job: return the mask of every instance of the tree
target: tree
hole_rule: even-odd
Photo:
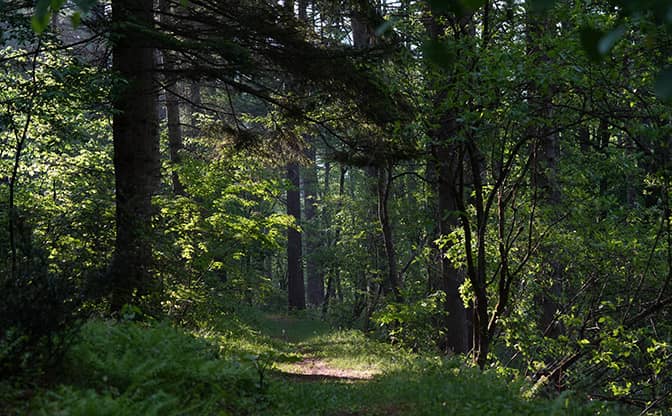
[[[307,143],[305,154],[309,164],[303,169],[304,205],[304,230],[306,253],[306,269],[307,291],[308,303],[315,306],[320,306],[324,301],[324,279],[317,255],[321,244],[317,221],[318,191],[317,193],[318,181],[315,141],[311,140],[312,143]]]
[[[139,302],[143,296],[149,293],[152,286],[153,265],[152,256],[152,198],[157,192],[160,179],[160,159],[158,134],[157,87],[155,80],[155,49],[145,32],[153,27],[154,12],[152,0],[113,0],[112,5],[113,64],[112,69],[123,79],[113,96],[114,115],[113,128],[116,204],[116,233],[115,250],[110,269],[112,295],[109,306],[113,312],[118,312],[126,304]]]
[[[445,324],[446,336],[446,347],[456,353],[466,353],[469,349],[469,330],[466,312],[459,288],[463,282],[463,272],[454,266],[448,252],[452,244],[448,237],[458,228],[457,183],[461,167],[459,148],[454,136],[457,132],[456,110],[450,109],[437,113],[433,122],[436,127],[427,132],[431,139],[428,160],[429,177],[433,179],[436,210],[436,220],[440,242],[433,243],[438,247],[440,278],[434,287],[446,293],[445,306],[447,316]],[[442,104],[446,97],[445,87],[451,84],[451,71],[445,71],[435,65],[428,67],[428,78],[433,85],[428,86],[434,92],[434,102],[438,108],[442,108]],[[439,22],[441,15],[428,18],[426,23],[428,35],[432,42],[441,43],[445,27]],[[458,38],[460,34],[453,35]],[[463,26],[462,31],[467,31]]]
[[[287,215],[294,217],[294,225],[287,228],[287,281],[289,309],[305,309],[305,292],[303,268],[302,243],[302,236],[299,229],[301,222],[300,175],[300,170],[297,162],[290,162],[286,169],[288,182],[290,187],[287,191]]]
[[[175,195],[184,195],[184,187],[181,182],[177,170],[180,160],[180,153],[183,149],[181,124],[180,115],[180,104],[177,78],[176,73],[175,62],[172,51],[168,51],[163,54],[163,68],[165,75],[165,81],[164,90],[167,119],[168,140],[170,159],[172,163],[172,175],[171,175],[173,191]],[[166,0],[161,0],[160,7],[161,19],[170,25],[170,17],[174,11]]]

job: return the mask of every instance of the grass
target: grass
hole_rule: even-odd
[[[616,413],[600,403],[587,403],[567,392],[554,400],[528,399],[521,393],[527,386],[524,381],[501,377],[493,371],[480,372],[457,358],[449,359],[419,356],[369,339],[360,332],[352,330],[333,330],[319,318],[309,315],[266,314],[248,309],[241,320],[234,316],[221,317],[207,326],[191,333],[164,323],[143,324],[91,321],[84,327],[81,340],[72,350],[66,363],[66,370],[59,386],[40,392],[30,405],[30,415],[266,415],[272,416],[311,415],[339,416],[350,415],[593,415]],[[365,371],[378,374],[370,380],[354,380],[337,377],[307,376],[295,373],[302,360],[309,357],[341,371]]]
[[[492,371],[482,372],[469,366],[459,358],[424,357],[370,339],[357,330],[331,330],[319,319],[305,315],[300,318],[284,315],[262,315],[255,318],[262,333],[269,337],[284,338],[286,348],[299,352],[302,357],[313,356],[336,368],[368,371],[379,374],[370,381],[356,381],[326,377],[322,379],[295,377],[288,376],[294,369],[293,364],[276,363],[275,381],[270,384],[269,398],[273,405],[266,409],[264,414],[273,415],[402,415],[587,415],[616,414],[615,410],[602,403],[587,403],[567,392],[554,400],[526,399],[522,393],[529,387],[524,381],[505,378]]]

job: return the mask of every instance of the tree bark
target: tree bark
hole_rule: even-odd
[[[200,136],[200,130],[198,127],[198,121],[196,117],[195,118],[195,113],[199,111],[202,104],[201,92],[201,88],[198,81],[191,81],[189,84],[189,99],[190,103],[187,107],[188,114],[188,118],[190,125],[189,134],[194,137]]]
[[[436,123],[437,127],[429,132],[432,139],[431,151],[433,160],[432,166],[435,170],[432,175],[437,179],[435,187],[438,233],[443,237],[450,235],[459,225],[458,200],[461,196],[463,184],[458,188],[457,179],[464,169],[462,159],[458,154],[458,145],[450,142],[457,129],[455,111],[449,109],[436,116]],[[443,247],[437,247],[439,259],[439,287],[446,295],[444,307],[448,315],[445,322],[446,335],[445,348],[451,350],[455,353],[466,353],[469,349],[470,340],[469,333],[469,323],[466,310],[460,294],[459,289],[464,281],[462,272],[454,267],[452,261],[446,256],[451,244],[446,243]],[[444,25],[434,18],[427,22],[427,33],[433,40],[439,40],[445,30]],[[446,95],[445,90],[438,89],[433,99],[436,108],[443,108]],[[447,73],[446,78],[450,79],[451,74]]]
[[[113,0],[112,5],[112,18],[114,35],[113,56],[113,70],[128,82],[114,94],[113,138],[116,200],[116,236],[114,256],[110,267],[111,291],[110,307],[112,312],[119,312],[124,304],[138,302],[142,296],[148,293],[152,284],[152,236],[151,217],[153,212],[151,198],[156,193],[160,180],[160,165],[157,102],[157,86],[153,79],[155,72],[154,48],[149,44],[140,27],[151,27],[153,20],[153,0]]]
[[[539,202],[550,207],[560,207],[562,200],[561,190],[557,181],[558,169],[558,160],[560,155],[559,136],[557,132],[552,131],[553,127],[544,125],[544,120],[553,120],[554,112],[552,106],[553,86],[542,91],[536,83],[532,81],[529,89],[531,97],[539,97],[530,99],[531,108],[536,111],[542,125],[533,127],[530,133],[533,139],[532,152],[532,181]],[[560,300],[562,293],[562,273],[563,267],[557,257],[557,248],[550,244],[543,244],[540,248],[541,257],[545,259],[548,269],[541,275],[547,277],[547,282],[542,282],[542,291],[537,297],[537,302],[540,306],[541,312],[538,323],[543,335],[555,338],[562,333],[561,325],[557,320],[557,312],[561,307]],[[547,65],[548,57],[541,40],[547,27],[547,21],[529,12],[527,19],[528,52],[534,57],[534,62],[542,67]]]
[[[469,339],[467,315],[460,293],[460,287],[464,281],[461,271],[454,267],[452,262],[447,254],[452,244],[447,243],[439,249],[440,255],[440,287],[444,292],[446,296],[444,308],[448,314],[446,321],[446,347],[457,354],[467,352],[469,348]],[[438,226],[440,236],[449,236],[458,226],[456,187],[454,181],[456,174],[456,168],[460,168],[456,162],[457,156],[455,150],[446,142],[448,137],[443,137],[438,145],[434,147],[433,152],[437,162],[438,178],[437,184]]]
[[[324,301],[324,278],[322,274],[318,263],[316,257],[320,244],[316,221],[317,201],[317,189],[318,185],[316,155],[314,143],[310,143],[305,152],[310,164],[304,170],[304,176],[303,180],[304,190],[304,230],[306,253],[306,270],[308,303],[315,306],[321,305]]]
[[[402,302],[403,300],[400,290],[400,286],[395,247],[392,232],[392,228],[389,213],[389,198],[392,179],[392,167],[385,168],[387,169],[378,168],[377,171],[378,178],[377,187],[378,194],[377,198],[378,202],[378,217],[381,227],[383,240],[387,263],[387,278],[384,285],[385,291],[392,294],[396,302]]]
[[[289,227],[287,233],[287,268],[288,277],[287,281],[288,285],[288,301],[289,309],[305,309],[305,292],[302,262],[302,239],[301,232],[293,227]],[[299,165],[295,162],[290,162],[287,166],[287,178],[291,187],[287,192],[287,214],[293,217],[298,226],[301,222],[300,180],[300,172]]]

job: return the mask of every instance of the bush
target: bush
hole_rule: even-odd
[[[399,344],[415,351],[430,348],[438,343],[443,334],[434,324],[444,319],[446,315],[443,305],[445,301],[445,292],[438,291],[412,303],[391,303],[381,310],[373,314],[372,320],[392,343]]]

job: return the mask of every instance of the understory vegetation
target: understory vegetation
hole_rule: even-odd
[[[356,330],[336,330],[310,314],[264,313],[246,308],[239,315],[224,315],[202,328],[185,329],[163,322],[91,320],[82,327],[77,341],[68,351],[57,378],[48,390],[32,385],[37,391],[12,390],[3,384],[4,411],[11,414],[60,415],[173,415],[198,414],[245,415],[365,415],[407,414],[411,415],[460,414],[506,415],[573,415],[619,414],[616,407],[599,402],[585,403],[569,391],[553,399],[534,399],[530,391],[532,384],[512,374],[501,373],[495,368],[482,372],[470,366],[461,359],[417,354],[373,340]],[[343,370],[338,377],[304,375],[299,368],[307,357],[320,358],[331,368]],[[371,374],[371,378],[353,380],[348,374]]]

